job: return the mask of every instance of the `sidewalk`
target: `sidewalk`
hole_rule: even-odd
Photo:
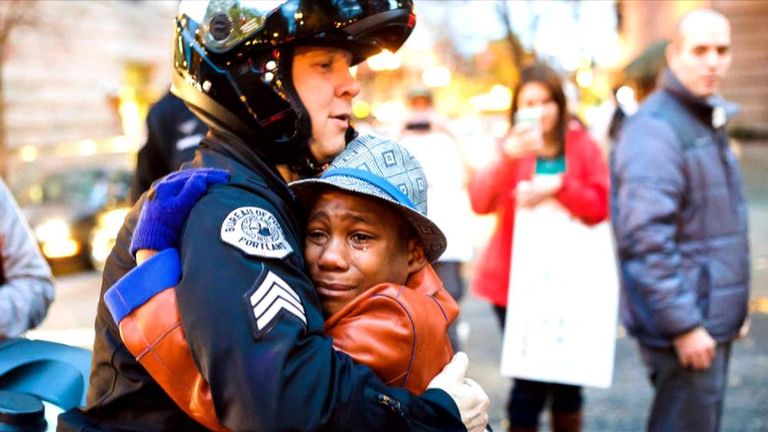
[[[761,313],[753,313],[751,331],[749,337],[735,343],[733,347],[722,430],[726,432],[759,431],[768,431],[768,315]],[[633,339],[625,336],[617,340],[615,367],[612,387],[606,390],[585,389],[585,414],[584,432],[625,432],[643,431],[652,393],[650,385]],[[470,358],[470,376],[482,385],[491,398],[491,423],[495,431],[503,431],[501,423],[510,384],[510,380],[500,377],[499,367],[501,336],[488,306],[485,302],[468,296],[462,304],[463,319],[471,323],[469,338],[465,348]],[[542,416],[542,432],[547,430],[548,417]]]

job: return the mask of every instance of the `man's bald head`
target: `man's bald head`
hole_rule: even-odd
[[[677,22],[674,33],[671,38],[671,44],[681,44],[687,33],[694,32],[700,29],[712,26],[720,26],[725,25],[730,34],[730,24],[727,18],[720,12],[710,9],[696,9],[684,14]]]
[[[667,62],[678,80],[694,95],[700,97],[707,97],[716,93],[731,63],[730,41],[730,25],[726,17],[720,13],[710,9],[698,9],[688,13],[681,18],[677,26],[671,42],[666,51]]]

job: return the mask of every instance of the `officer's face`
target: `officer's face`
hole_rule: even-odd
[[[694,95],[700,97],[707,97],[716,93],[730,66],[732,57],[730,49],[730,27],[728,22],[723,16],[706,14],[695,14],[690,16],[681,23],[679,33],[673,42],[667,49],[667,61],[678,80]]]
[[[345,132],[348,127],[352,112],[351,107],[352,98],[360,92],[359,82],[350,74],[351,55],[347,50],[319,47],[297,47],[293,63],[293,82],[300,98],[310,116],[312,127],[312,137],[309,144],[312,155],[321,163],[329,162],[345,148]]]
[[[418,270],[425,263],[423,251],[415,239],[407,240],[402,228],[407,222],[397,212],[378,200],[331,189],[327,189],[319,196],[310,210],[305,250],[305,257],[312,279],[319,294],[323,311],[328,318],[361,293],[378,284],[387,282],[404,285],[411,272]]]

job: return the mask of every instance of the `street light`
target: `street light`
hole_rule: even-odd
[[[402,65],[402,59],[400,55],[396,53],[393,53],[387,50],[380,51],[380,53],[368,58],[367,63],[371,70],[375,71],[394,70],[399,69]]]
[[[510,88],[500,84],[495,84],[489,92],[477,95],[471,98],[470,103],[477,111],[486,112],[496,112],[508,110],[511,103],[512,97],[512,92]]]
[[[443,87],[449,85],[452,78],[450,70],[444,66],[431,66],[424,70],[422,74],[422,82],[429,87]]]
[[[36,147],[31,145],[26,145],[20,149],[20,157],[22,161],[27,162],[32,162],[36,160],[38,156],[38,151]]]

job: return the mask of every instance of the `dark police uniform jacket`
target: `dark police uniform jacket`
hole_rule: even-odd
[[[230,183],[213,186],[193,209],[183,230],[180,246],[183,274],[176,290],[178,306],[192,355],[202,375],[208,382],[219,422],[230,430],[275,431],[282,430],[386,431],[427,430],[464,430],[456,405],[443,390],[429,390],[420,397],[410,395],[407,390],[385,387],[369,368],[355,364],[350,357],[331,348],[331,339],[323,335],[323,321],[318,298],[306,271],[302,255],[302,232],[292,194],[276,172],[247,150],[244,144],[222,144],[217,138],[207,138],[191,166],[222,168],[232,173]],[[66,413],[60,418],[59,430],[92,430],[191,431],[203,429],[184,414],[160,388],[122,344],[118,328],[104,302],[103,293],[136,264],[128,250],[142,200],[129,214],[106,265],[97,315],[93,365],[87,405],[83,410]]]

